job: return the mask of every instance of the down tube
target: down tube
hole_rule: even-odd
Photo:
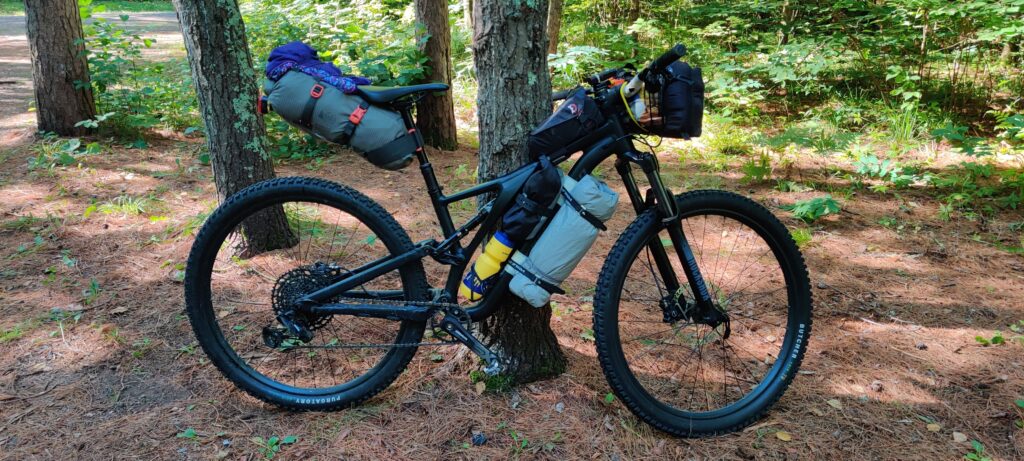
[[[572,178],[577,180],[590,173],[608,157],[635,150],[632,142],[627,139],[620,139],[616,141],[611,138],[598,143],[584,154],[573,166],[568,174]],[[663,246],[653,241],[648,247],[670,294],[675,293],[680,286],[675,272],[672,268],[668,255]],[[643,196],[638,189],[628,162],[620,156],[620,161],[625,162],[621,170],[618,164],[616,168],[619,172],[624,182],[635,212],[638,216],[646,207]]]

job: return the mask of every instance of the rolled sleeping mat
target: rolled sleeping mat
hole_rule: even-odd
[[[513,275],[509,287],[512,292],[535,307],[541,307],[549,301],[552,293],[565,293],[558,287],[571,273],[594,243],[599,232],[605,229],[604,223],[613,216],[619,196],[603,182],[590,175],[586,175],[577,182],[566,176],[562,182],[562,193],[558,201],[560,207],[545,230],[536,241],[528,256],[518,252],[514,253],[505,269]]]

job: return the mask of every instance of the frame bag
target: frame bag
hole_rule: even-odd
[[[333,86],[320,83],[319,79],[296,70],[290,70],[277,81],[266,80],[264,90],[271,108],[289,123],[313,135],[330,142],[350,147],[376,166],[390,170],[398,170],[410,164],[416,148],[416,138],[407,131],[401,113],[371,105],[356,94],[346,94]]]
[[[592,99],[587,97],[585,89],[577,88],[555,111],[552,115],[530,133],[528,140],[528,146],[531,159],[535,160],[542,155],[546,155],[552,158],[556,158],[568,152],[562,152],[565,147],[592,132],[604,122],[604,118],[597,105]]]
[[[606,230],[604,223],[613,216],[619,196],[604,183],[589,174],[577,182],[565,176],[562,180],[561,195],[558,200],[560,207],[532,248],[529,256],[516,251],[508,262],[505,270],[513,275],[508,287],[516,295],[535,307],[541,307],[549,301],[552,293],[565,293],[558,287],[572,272],[593,244],[600,230]]]

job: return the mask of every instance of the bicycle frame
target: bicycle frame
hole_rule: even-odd
[[[331,303],[326,301],[339,296],[368,299],[405,300],[402,290],[382,291],[355,290],[363,283],[415,261],[429,256],[450,267],[444,287],[435,293],[434,301],[456,302],[458,289],[471,256],[497,228],[504,213],[510,208],[523,185],[535,169],[535,162],[523,166],[503,176],[449,195],[444,194],[425,151],[422,136],[415,128],[409,104],[399,107],[407,128],[414,134],[417,146],[416,155],[444,240],[428,240],[417,243],[412,250],[372,261],[352,270],[339,280],[298,300],[298,308],[319,315],[341,314],[404,320],[423,321],[432,315],[433,309],[413,303],[389,306],[378,304]],[[661,180],[657,158],[652,154],[635,149],[632,137],[615,117],[611,117],[605,124],[566,148],[567,154],[550,160],[556,165],[568,160],[574,153],[582,150],[583,154],[567,174],[577,180],[590,173],[607,158],[616,155],[615,169],[622,179],[634,210],[638,215],[651,207],[655,208],[667,230],[699,308],[703,311],[712,307],[711,299],[679,222],[673,196]],[[498,309],[512,276],[502,271],[497,281],[480,302],[464,308],[473,321],[481,321]],[[493,198],[484,205],[477,214],[459,227],[455,227],[448,205],[475,197],[493,193]],[[658,241],[648,246],[669,293],[676,293],[680,286],[664,246]],[[643,195],[633,173],[634,163],[644,174],[650,187]],[[461,246],[461,239],[480,226],[466,247]],[[532,245],[528,243],[519,251],[528,251]]]

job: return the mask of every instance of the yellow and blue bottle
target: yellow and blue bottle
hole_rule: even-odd
[[[509,257],[513,250],[513,244],[510,238],[499,230],[485,245],[483,254],[476,260],[464,279],[459,291],[461,296],[471,301],[479,300],[493,283],[494,277],[501,269],[502,265]]]

